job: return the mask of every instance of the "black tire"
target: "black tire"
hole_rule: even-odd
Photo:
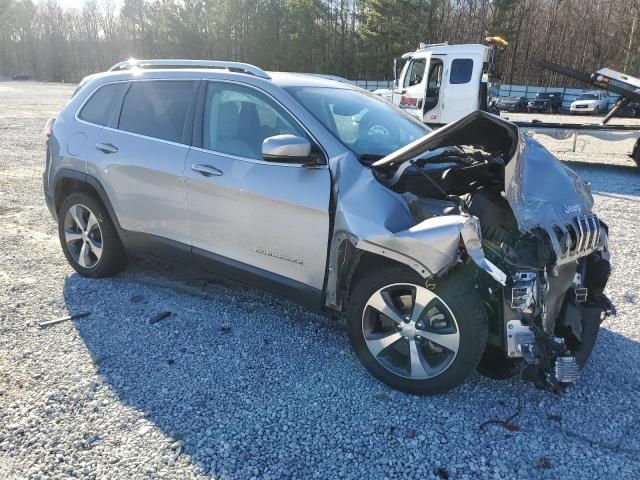
[[[63,201],[58,211],[58,232],[62,250],[70,265],[80,274],[86,277],[97,278],[112,276],[122,271],[128,262],[123,246],[112,221],[106,209],[100,201],[88,192],[79,192],[71,195]],[[70,249],[73,248],[66,242],[65,219],[70,209],[78,205],[87,209],[95,216],[100,234],[101,254],[95,264],[87,267],[82,266],[75,258]],[[85,240],[77,240],[80,242]]]
[[[633,150],[632,155],[631,155],[637,166],[640,168],[640,138],[636,143]]]
[[[402,266],[393,266],[389,268],[370,271],[357,278],[347,309],[348,330],[351,343],[357,355],[367,370],[375,377],[392,388],[414,394],[429,395],[447,392],[464,382],[475,370],[483,354],[488,339],[488,324],[487,313],[480,297],[469,280],[474,277],[463,267],[457,267],[437,282],[432,291],[446,306],[454,316],[459,336],[459,345],[457,353],[446,369],[431,378],[413,379],[394,373],[377,360],[367,346],[363,329],[367,303],[372,296],[381,289],[394,284],[410,284],[422,287],[426,282],[412,270]]]
[[[594,116],[598,116],[600,113],[600,111],[599,106],[596,106],[594,110]]]

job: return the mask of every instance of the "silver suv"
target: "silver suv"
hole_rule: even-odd
[[[603,293],[609,274],[607,228],[592,211],[593,202],[588,185],[514,125],[480,110],[435,132],[379,97],[341,81],[304,74],[268,73],[252,65],[214,61],[158,60],[122,62],[107,72],[87,77],[57,118],[47,124],[47,155],[44,185],[46,203],[57,222],[63,252],[75,271],[88,277],[115,275],[125,267],[127,253],[149,254],[274,292],[324,312],[345,313],[352,346],[365,367],[376,377],[394,388],[416,393],[444,392],[463,382],[479,366],[490,374],[513,374],[517,366],[525,377],[557,392],[574,380],[593,347],[602,317],[613,310]]]

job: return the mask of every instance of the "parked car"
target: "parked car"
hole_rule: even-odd
[[[608,110],[609,96],[607,91],[593,91],[589,92],[585,92],[578,96],[579,97],[570,104],[570,114],[586,114],[597,115],[601,113],[606,113]]]
[[[528,101],[527,110],[530,113],[536,112],[553,113],[558,113],[560,110],[562,102],[562,94],[559,92],[547,92],[543,93],[537,93],[532,101]]]
[[[523,112],[527,111],[528,99],[525,97],[511,96],[509,97],[502,98],[497,101],[497,106],[499,110],[505,110],[511,112]]]
[[[126,267],[127,254],[150,254],[274,292],[322,312],[346,315],[349,337],[357,355],[371,374],[394,388],[423,395],[446,391],[463,382],[477,367],[486,350],[501,352],[504,365],[512,365],[507,358],[524,362],[526,377],[557,392],[574,380],[592,350],[602,316],[612,308],[603,293],[609,272],[606,225],[592,212],[593,200],[588,186],[513,123],[479,110],[434,132],[407,113],[371,93],[345,83],[301,74],[269,73],[251,65],[228,62],[157,60],[124,62],[84,80],[57,118],[48,122],[44,190],[46,202],[57,224],[62,250],[71,266],[81,275],[97,278],[116,274]]]

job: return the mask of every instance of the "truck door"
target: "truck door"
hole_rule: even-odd
[[[479,89],[482,72],[482,62],[477,58],[475,59],[470,56],[467,58],[458,57],[452,59],[444,73],[443,86],[443,93],[441,101],[440,123],[449,123],[459,119],[479,108]],[[431,123],[428,119],[424,121]]]
[[[411,114],[422,120],[422,116],[425,96],[425,88],[428,70],[427,67],[430,63],[431,53],[417,58],[412,58],[404,69],[397,89],[394,93],[393,102],[406,111]],[[399,101],[395,101],[399,96]]]

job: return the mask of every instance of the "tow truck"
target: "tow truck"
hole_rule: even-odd
[[[499,113],[489,100],[489,93],[499,86],[500,78],[496,71],[495,60],[498,50],[509,43],[500,37],[487,37],[486,44],[469,44],[451,45],[447,43],[433,44],[421,43],[415,51],[405,53],[402,57],[405,63],[398,75],[398,61],[394,58],[394,81],[392,89],[381,89],[374,92],[429,125],[436,128],[457,120],[476,110]],[[578,137],[589,137],[597,141],[613,142],[635,140],[630,156],[640,168],[640,126],[620,125],[608,125],[609,121],[619,110],[630,102],[640,102],[640,79],[608,68],[602,68],[590,75],[550,62],[542,62],[542,67],[567,76],[592,86],[620,95],[620,99],[599,125],[576,123],[558,123],[535,120],[527,122],[519,121],[513,122],[533,136],[546,136],[556,140],[569,140],[573,153],[578,148]]]

